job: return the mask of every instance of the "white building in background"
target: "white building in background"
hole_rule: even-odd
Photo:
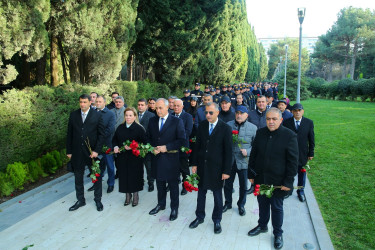
[[[302,37],[302,48],[307,48],[309,54],[312,54],[314,50],[315,44],[318,40],[318,37]],[[267,54],[269,48],[271,47],[271,44],[276,43],[280,40],[284,40],[286,38],[282,37],[277,37],[273,38],[258,38],[258,42],[260,42],[263,46]],[[295,39],[299,40],[299,38],[297,37],[290,37],[291,39]]]

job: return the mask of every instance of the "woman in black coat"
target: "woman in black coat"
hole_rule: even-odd
[[[119,148],[124,147],[122,144],[128,140],[131,142],[134,140],[139,143],[145,143],[146,139],[146,134],[145,130],[138,122],[138,118],[136,110],[131,107],[125,109],[125,121],[117,128],[112,141],[115,153],[118,153],[116,162],[118,170],[119,180],[119,192],[126,193],[126,199],[124,204],[125,206],[129,205],[133,195],[133,201],[132,206],[137,206],[139,199],[138,192],[143,190],[143,160],[139,155],[138,157],[133,154],[131,148],[125,145],[125,150],[119,153]]]

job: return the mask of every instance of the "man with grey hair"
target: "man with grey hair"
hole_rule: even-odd
[[[269,108],[266,113],[266,127],[258,129],[254,141],[250,155],[248,177],[251,183],[259,185],[263,184],[277,186],[282,188],[276,188],[273,193],[271,198],[268,198],[264,195],[258,195],[257,197],[259,208],[259,216],[258,225],[247,233],[251,237],[268,231],[267,225],[270,218],[270,207],[271,211],[274,240],[274,247],[279,250],[283,245],[283,240],[282,236],[283,232],[282,228],[283,220],[283,202],[284,198],[293,187],[294,178],[297,173],[298,159],[298,150],[297,135],[289,129],[281,126],[282,120],[282,115],[280,110],[276,108]]]
[[[179,194],[178,181],[180,172],[179,155],[180,148],[184,145],[186,139],[184,126],[182,120],[168,113],[168,100],[161,98],[156,101],[156,107],[157,117],[150,118],[147,130],[147,141],[155,148],[152,157],[151,167],[152,177],[156,179],[158,203],[156,207],[149,212],[151,216],[166,208],[166,197],[167,195],[166,186],[168,183],[170,190],[171,207],[170,222],[178,218],[179,199]]]
[[[115,98],[115,106],[116,108],[111,110],[115,113],[116,124],[115,125],[115,130],[116,130],[118,126],[124,122],[124,112],[126,108],[125,101],[124,103],[124,98],[121,96],[119,96]]]
[[[209,189],[213,192],[214,200],[214,209],[212,215],[212,219],[214,223],[214,233],[218,234],[222,232],[221,224],[223,205],[222,190],[224,181],[230,177],[232,158],[232,135],[230,126],[218,118],[219,112],[219,108],[218,104],[212,102],[206,104],[205,110],[206,120],[202,121],[199,126],[197,131],[195,153],[193,156],[192,166],[192,172],[197,173],[200,178],[199,181],[199,186],[196,211],[196,219],[188,226],[191,228],[195,228],[200,224],[204,222],[205,214],[206,193]]]

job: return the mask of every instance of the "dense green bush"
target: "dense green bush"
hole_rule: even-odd
[[[58,166],[55,159],[51,153],[47,153],[46,155],[42,156],[41,160],[41,164],[44,172],[49,173],[55,173],[58,168]]]
[[[8,176],[4,173],[2,172],[0,172],[0,196],[9,196],[14,190],[14,188],[9,180]]]
[[[29,176],[27,166],[24,164],[20,162],[16,162],[12,164],[9,164],[6,169],[6,174],[7,178],[11,184],[15,189],[19,189],[21,190],[23,189],[23,185],[29,180]]]
[[[81,94],[85,93],[89,94],[93,91],[108,97],[112,91],[116,91],[123,95],[127,104],[131,106],[135,104],[137,99],[142,97],[147,98],[153,95],[167,97],[170,92],[169,88],[163,84],[147,82],[135,82],[117,81],[110,85],[101,85],[93,86],[74,84],[64,85],[55,88],[47,86],[37,86],[20,90],[12,89],[4,92],[0,97],[0,140],[0,170],[5,168],[7,165],[17,161],[24,162],[28,162],[39,157],[44,153],[56,149],[61,149],[65,147],[67,125],[70,112],[79,108],[79,104],[78,99]],[[112,100],[107,97],[108,104]]]
[[[56,150],[55,150],[50,153],[54,158],[55,159],[57,168],[60,168],[62,165],[63,164],[61,158],[60,152]]]
[[[45,176],[44,172],[42,168],[37,162],[33,160],[27,163],[28,171],[28,172],[30,176],[30,180],[33,182],[38,181],[40,177]]]
[[[344,100],[351,95],[351,91],[350,86],[352,86],[354,84],[354,80],[353,80],[350,78],[345,78],[347,79],[343,79],[338,82],[338,86],[337,86],[339,94],[338,95],[338,96],[340,100]]]
[[[321,93],[321,91],[322,85],[326,83],[326,81],[322,78],[309,78],[307,79],[308,83],[308,89],[313,97],[318,97]]]

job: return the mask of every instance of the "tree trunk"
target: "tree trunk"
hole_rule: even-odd
[[[50,58],[51,76],[51,85],[55,87],[58,86],[58,45],[58,41],[57,37],[52,34],[51,37],[51,47]]]
[[[135,56],[131,55],[128,57],[127,64],[127,77],[128,79],[126,80],[130,81],[133,81],[133,67],[134,57]]]
[[[78,61],[79,67],[80,83],[83,84],[85,83],[84,66],[85,61],[84,54],[84,50],[83,50],[80,55],[79,58],[79,63]]]
[[[330,63],[329,65],[328,76],[327,80],[328,82],[332,82],[332,77],[333,63]]]
[[[346,46],[346,52],[345,54],[343,67],[342,74],[342,79],[345,79],[346,78],[347,70],[347,63],[349,55],[350,45],[349,41]]]
[[[351,62],[350,75],[351,79],[354,79],[354,75],[356,60],[357,55],[358,51],[358,44],[357,40],[354,44],[353,53]]]
[[[47,61],[46,52],[43,57],[38,60],[37,59],[36,66],[36,84],[41,85],[45,85],[46,83],[46,78],[45,80],[46,72],[46,59]]]
[[[79,80],[79,75],[78,62],[78,58],[76,57],[72,58],[70,58],[69,63],[70,83],[77,83]]]
[[[61,60],[62,64],[63,72],[64,81],[67,85],[68,82],[66,69],[66,65],[67,61],[65,55],[62,44],[61,39],[58,39],[58,45],[60,53]]]
[[[30,86],[30,65],[28,61],[27,62],[27,57],[26,55],[22,55],[21,57],[22,63],[22,68],[20,72],[19,73],[19,81],[17,81],[17,85],[16,83],[17,88],[22,89],[28,86]]]

